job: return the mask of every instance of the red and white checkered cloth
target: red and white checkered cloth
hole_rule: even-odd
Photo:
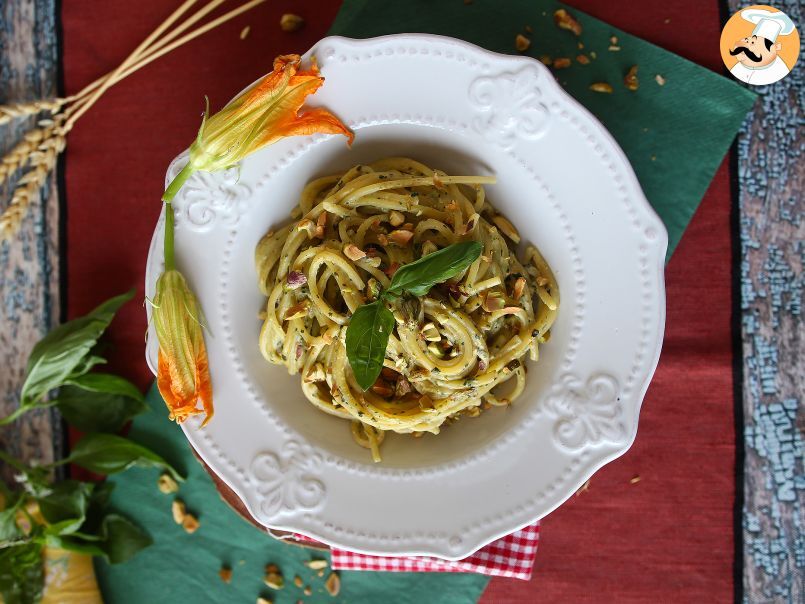
[[[449,561],[438,558],[421,556],[393,557],[368,555],[332,548],[332,568],[336,570],[359,570],[397,572],[467,572],[529,580],[531,576],[539,541],[539,521],[489,544],[465,558],[457,561]],[[314,541],[306,536],[296,534],[295,539],[302,541]]]

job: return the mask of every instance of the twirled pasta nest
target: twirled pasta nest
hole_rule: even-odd
[[[534,245],[526,248],[522,263],[511,249],[521,241],[517,231],[486,199],[482,185],[494,182],[494,177],[451,176],[408,158],[390,158],[311,181],[304,189],[292,223],[264,236],[256,248],[256,263],[260,287],[268,298],[259,342],[262,354],[271,363],[286,365],[291,374],[301,373],[304,396],[322,411],[352,421],[352,435],[379,460],[378,448],[385,431],[414,434],[433,433],[462,415],[478,416],[483,408],[508,405],[522,393],[526,377],[525,356],[536,362],[540,344],[548,341],[559,303],[559,290],[550,268]],[[405,296],[389,304],[397,323],[390,338],[381,375],[370,389],[364,392],[354,379],[346,354],[345,335],[351,314],[360,306],[375,299],[399,267],[453,243],[475,239],[483,244],[483,255],[458,277],[433,287],[425,297]]]

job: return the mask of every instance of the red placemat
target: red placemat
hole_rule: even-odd
[[[726,601],[732,598],[734,455],[730,314],[730,190],[726,163],[720,169],[667,270],[668,318],[663,357],[643,407],[636,444],[626,456],[595,474],[588,489],[561,507],[543,521],[540,552],[531,582],[492,579],[482,602],[573,602]],[[72,317],[87,312],[102,299],[136,285],[142,298],[143,271],[150,237],[159,211],[165,167],[196,135],[205,93],[218,105],[267,70],[275,54],[306,51],[327,30],[338,9],[338,1],[291,0],[267,4],[153,64],[108,92],[71,133],[66,159],[68,313]],[[170,12],[173,2],[142,0],[137,3],[86,0],[63,3],[65,89],[70,94],[112,68]],[[657,0],[640,4],[586,0],[574,3],[587,12],[720,72],[722,68],[718,52],[719,15],[716,1],[678,0],[672,8]],[[144,388],[153,380],[143,360],[144,311],[131,304],[112,328],[111,368],[133,379]],[[286,11],[303,15],[308,23],[301,31],[289,35],[279,30],[279,16]],[[240,41],[240,31],[249,24],[250,36]]]

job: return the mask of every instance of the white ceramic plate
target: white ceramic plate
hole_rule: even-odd
[[[194,175],[175,200],[177,261],[202,303],[212,334],[207,340],[215,397],[215,417],[203,431],[193,419],[183,425],[187,438],[206,463],[242,498],[253,516],[268,527],[304,533],[332,545],[364,553],[428,555],[458,560],[489,542],[546,515],[574,493],[598,468],[626,452],[635,437],[640,405],[659,357],[665,316],[663,267],[667,243],[666,230],[647,202],[622,151],[601,125],[561,90],[545,67],[533,59],[491,53],[462,41],[429,35],[399,35],[359,41],[337,37],[324,38],[312,49],[328,81],[310,104],[329,107],[357,133],[351,151],[342,137],[318,136],[286,139],[249,157],[238,171]],[[264,302],[256,283],[252,250],[266,230],[287,220],[304,184],[316,176],[343,171],[354,164],[399,155],[412,157],[453,174],[496,174],[499,183],[486,189],[489,199],[519,228],[524,241],[538,244],[557,276],[562,302],[557,322],[537,364],[530,364],[525,394],[509,409],[495,409],[422,440],[391,434],[383,445],[383,464],[372,464],[367,451],[355,445],[345,422],[316,410],[302,395],[298,377],[266,362],[258,351],[259,312]],[[146,289],[150,297],[162,267],[162,218],[149,251]],[[147,356],[152,368],[156,367],[156,337],[149,333]],[[183,154],[168,169],[168,182],[187,160]]]

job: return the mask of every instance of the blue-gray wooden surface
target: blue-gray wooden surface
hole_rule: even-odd
[[[741,303],[743,343],[743,400],[745,431],[744,585],[746,602],[803,602],[805,563],[803,445],[803,361],[805,346],[802,323],[803,280],[805,260],[805,208],[801,194],[805,186],[805,163],[803,159],[803,67],[801,62],[789,77],[775,85],[757,89],[762,98],[738,137],[738,152],[741,247]],[[53,181],[25,220],[20,238],[0,248],[0,415],[15,407],[26,358],[35,341],[58,320],[58,202]],[[55,95],[57,70],[55,0],[0,0],[0,102],[26,100]],[[0,430],[0,447],[28,459],[48,460],[60,449],[61,435],[47,411],[28,415],[10,429]],[[31,122],[22,120],[9,127],[0,127],[0,150],[6,151]],[[804,13],[798,0],[784,0],[775,4],[802,26]],[[729,0],[733,11],[750,3]],[[8,191],[1,191],[0,208],[8,201]]]
[[[0,243],[0,415],[5,416],[19,405],[18,395],[28,355],[34,343],[58,322],[60,315],[58,245],[59,207],[55,179],[52,175],[38,203],[34,203],[23,222],[20,234],[12,243]],[[58,55],[57,50],[55,0],[0,0],[0,103],[24,101],[55,96],[57,91]],[[61,447],[62,434],[51,410],[41,410],[27,414],[12,425],[0,429],[0,448],[25,459],[49,461]],[[35,119],[21,119],[0,128],[0,150],[4,154],[35,123]],[[0,187],[0,209],[7,204],[19,174]],[[3,467],[3,478],[10,478],[10,469]]]
[[[802,58],[789,76],[773,85],[754,88],[760,95],[759,104],[746,121],[738,138],[738,163],[741,249],[741,317],[743,349],[743,402],[745,429],[745,467],[743,533],[745,602],[805,602],[805,475],[803,471],[803,432],[805,428],[802,399],[805,388],[805,334],[802,317],[805,253],[805,156],[805,126],[803,106],[803,81],[805,69]],[[805,11],[800,0],[782,0],[772,4],[788,14],[803,34]],[[757,2],[730,0],[732,12]]]

